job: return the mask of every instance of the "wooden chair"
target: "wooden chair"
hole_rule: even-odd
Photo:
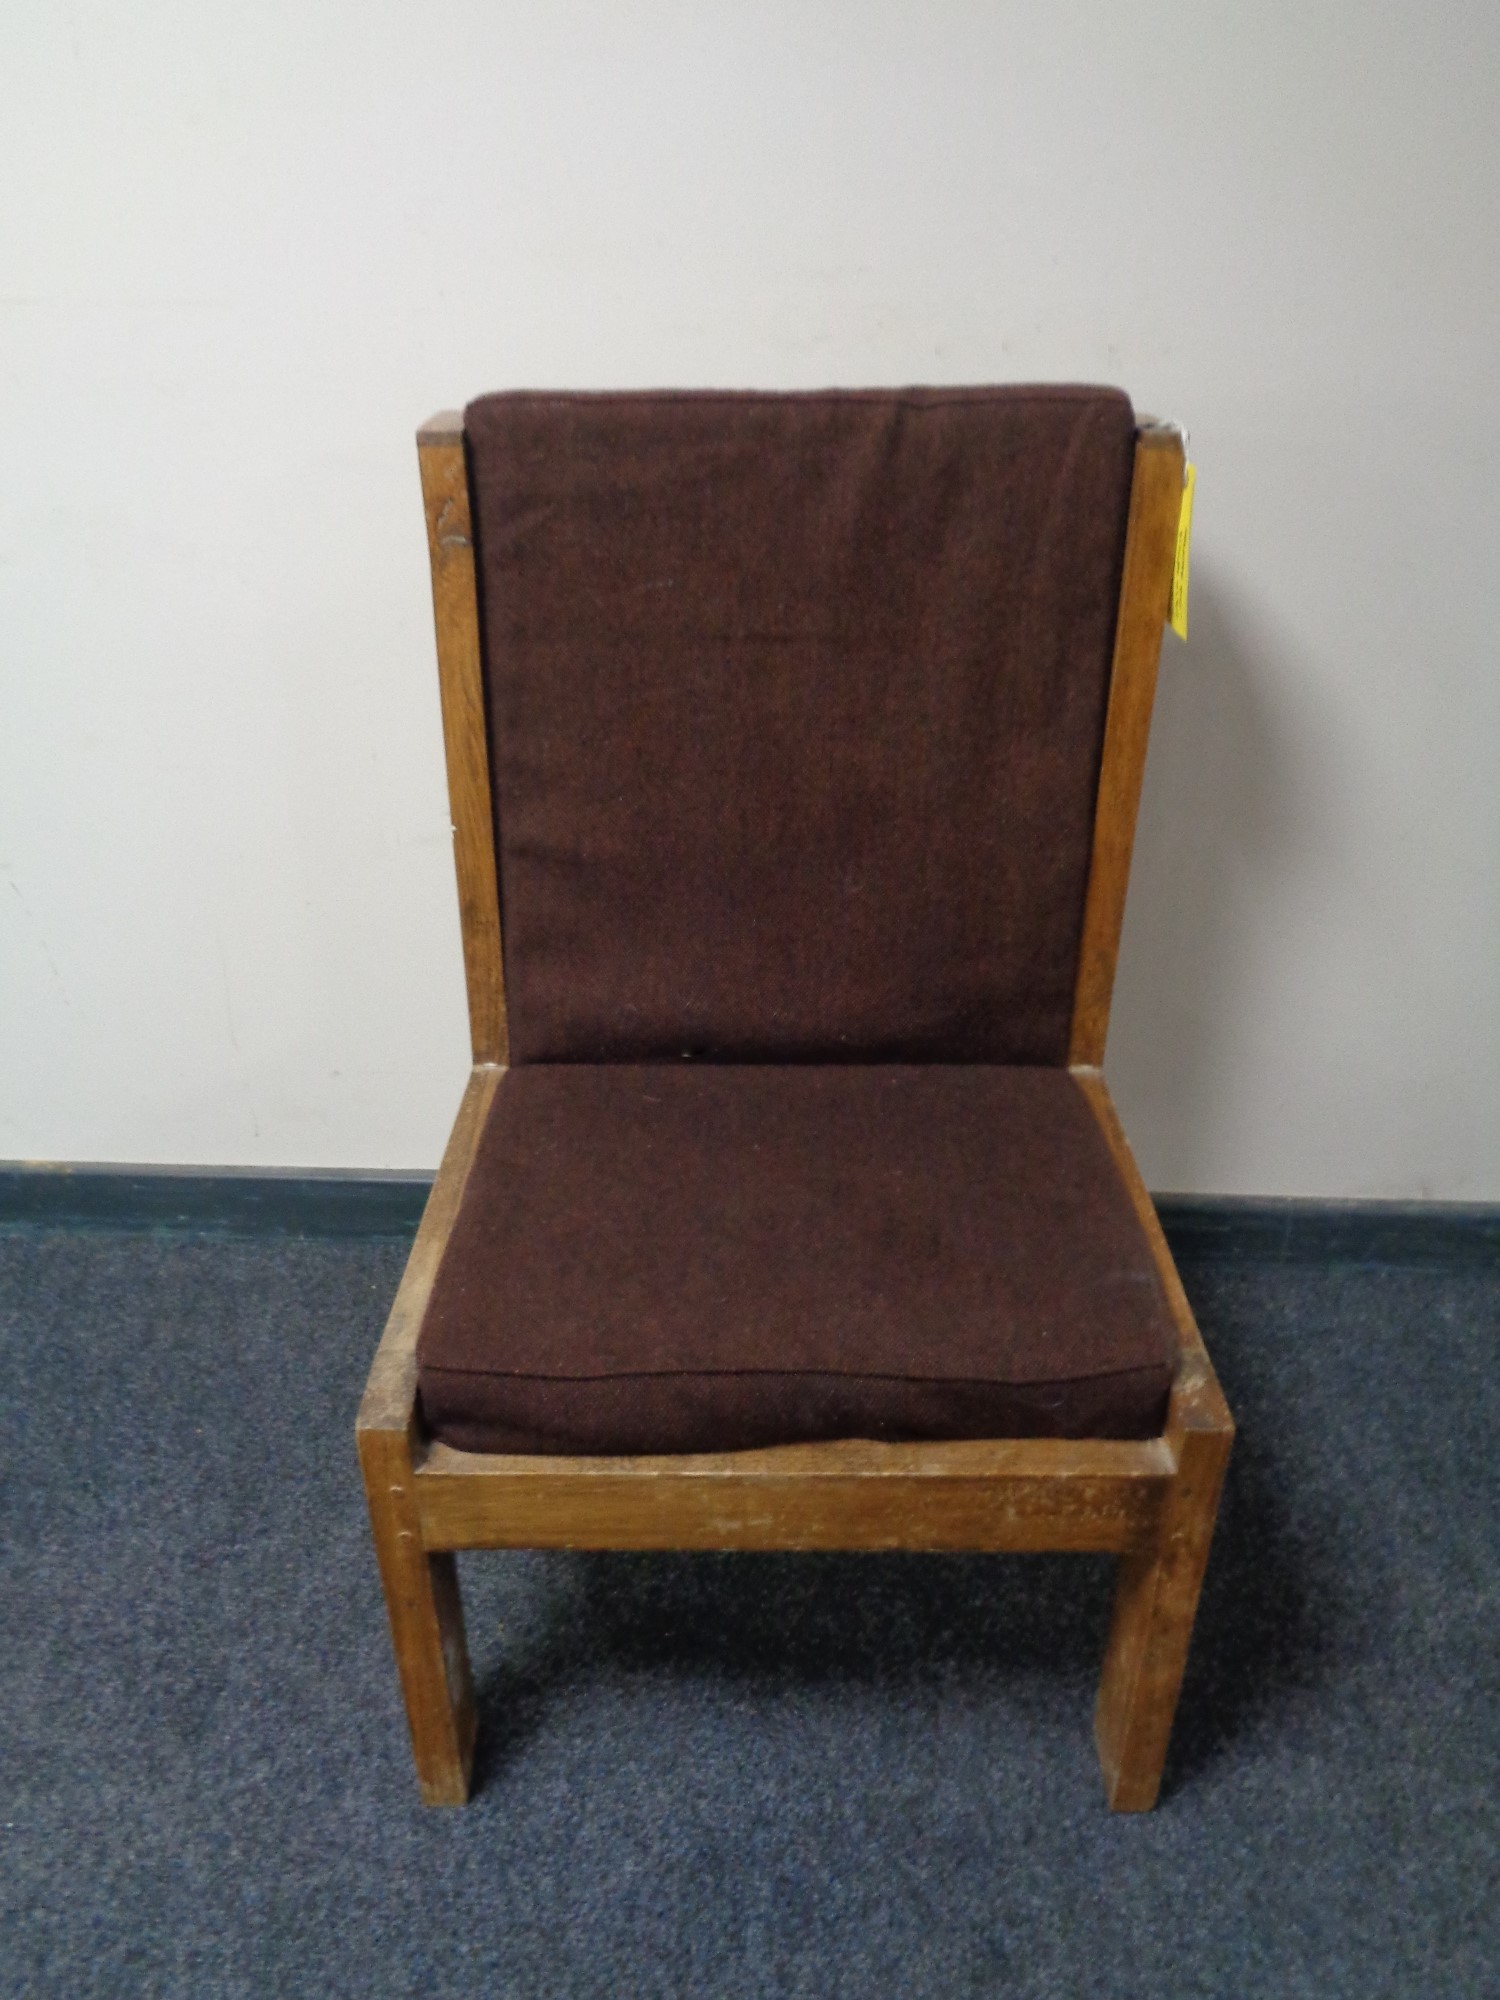
[[[1185,468],[1175,428],[1139,423],[1116,391],[914,391],[788,396],[492,397],[419,430],[474,1069],[373,1367],[356,1433],[422,1798],[457,1805],[469,1796],[476,1719],[454,1551],[480,1549],[1110,1551],[1121,1558],[1094,1725],[1109,1805],[1129,1811],[1155,1804],[1234,1426],[1100,1072]],[[1131,1310],[1145,1294],[1169,1332],[1149,1417],[1125,1416],[1111,1435],[1044,1435],[1078,1429],[1067,1360],[1015,1426],[1027,1434],[972,1435],[975,1421],[937,1397],[938,1437],[898,1410],[878,1436],[836,1433],[843,1386],[786,1394],[767,1417],[750,1387],[698,1449],[609,1449],[608,1438],[662,1435],[658,1415],[581,1412],[579,1380],[533,1382],[543,1414],[433,1415],[451,1383],[438,1369],[420,1394],[418,1342],[434,1302],[480,1335],[493,1304],[507,1319],[492,1338],[546,1348],[547,1328],[526,1324],[525,1286],[573,1283],[574,1265],[630,1234],[634,1176],[655,1171],[649,1131],[612,1180],[610,1147],[630,1149],[663,1093],[698,1091],[675,1145],[726,1146],[718,1109],[768,1093],[794,1107],[776,1129],[807,1186],[831,1204],[817,1145],[785,1138],[799,1118],[846,1115],[837,1173],[858,1182],[862,1106],[1032,1090],[1043,1106],[1083,1105],[1102,1167],[1037,1167],[1038,1222],[1024,1148],[1005,1226],[1022,1263],[1092,1172],[1113,1178],[1059,1260],[1058,1285],[1104,1260]],[[889,964],[942,901],[945,881],[924,873],[962,818],[952,850],[978,853],[969,909],[1004,931],[1016,897],[1066,904],[1054,950],[1068,978],[1045,1033],[1016,1027],[1000,1001],[923,1014],[910,971]],[[1032,810],[1020,795],[957,797],[943,754],[961,765],[976,740],[1014,724],[1020,786],[1071,786],[1081,805],[1031,822],[1021,857],[989,848]],[[989,994],[1005,986],[961,910],[912,942],[912,965]],[[809,715],[838,709],[786,813],[766,793]],[[486,1133],[508,1093],[555,1122],[483,1166]],[[900,677],[941,679],[958,657],[965,722],[952,727]],[[1077,708],[1082,749],[1054,755],[1063,680],[1077,672],[1094,690]],[[933,835],[868,831],[872,798],[934,815]],[[549,1212],[528,1180],[587,1172],[579,1215]],[[620,1121],[569,1125],[595,1091],[635,1091]],[[897,661],[893,679],[881,648],[913,632],[937,665]],[[897,1276],[926,1254],[917,1240],[877,1250]],[[766,911],[796,928],[810,905],[817,925],[784,951]],[[833,1027],[810,1026],[798,980],[834,1009]],[[1010,1251],[972,1237],[1004,1289]],[[788,1246],[815,1293],[819,1246]],[[770,1167],[744,1200],[770,1203],[784,1232]],[[668,668],[657,669],[651,621],[663,604]],[[668,821],[679,788],[691,826],[679,847]],[[574,849],[559,813],[597,815]],[[764,962],[767,991],[743,990],[743,967]],[[845,843],[825,883],[818,839]],[[1086,569],[1104,608],[1072,603]],[[514,1448],[529,1424],[554,1427],[534,1449]],[[887,730],[879,758],[851,730]],[[526,1264],[526,1274],[490,1270],[486,1255]],[[592,940],[616,927],[601,973]],[[664,767],[661,732],[685,732]],[[569,1451],[557,1439],[596,1438],[596,1448]]]

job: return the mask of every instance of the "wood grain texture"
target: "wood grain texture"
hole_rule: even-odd
[[[1157,1216],[1102,1075],[1091,1068],[1075,1068],[1072,1073],[1100,1126],[1153,1257],[1179,1340],[1179,1363],[1170,1400],[1166,1435],[1170,1442],[1190,1421],[1233,1433],[1233,1421]]]
[[[506,1063],[508,1046],[498,881],[481,659],[478,603],[468,480],[460,421],[450,413],[433,419],[418,431],[418,449],[430,555],[442,711],[473,1057],[474,1063]]]
[[[476,1709],[454,1558],[448,1554],[429,1554],[422,1546],[413,1489],[410,1440],[394,1430],[364,1429],[358,1433],[359,1457],[421,1794],[427,1805],[460,1805],[469,1797],[476,1728]]]
[[[504,1546],[635,1549],[852,1550],[890,1549],[1123,1551],[1151,1541],[1172,1461],[1161,1442],[1043,1440],[894,1446],[855,1440],[726,1454],[630,1459],[580,1459],[473,1455],[434,1444],[416,1470],[416,1490],[425,1546],[440,1549]]]
[[[1168,612],[1176,530],[1181,505],[1183,458],[1181,435],[1173,428],[1148,423],[1138,433],[1081,943],[1069,1051],[1069,1063],[1099,1065],[1105,1048],[1163,629]]]
[[[373,1361],[356,1422],[357,1433],[379,1429],[411,1438],[416,1420],[416,1340],[444,1249],[453,1226],[483,1126],[503,1071],[486,1065],[471,1074],[377,1351]]]
[[[1179,1339],[1179,1359],[1162,1442],[1174,1466],[1154,1528],[1154,1540],[1123,1555],[1095,1718],[1096,1737],[1110,1805],[1117,1810],[1149,1810],[1156,1801],[1214,1529],[1223,1479],[1234,1437],[1233,1421],[1156,1215],[1103,1078],[1096,1069],[1072,1071],[1098,1121],[1152,1252]]]
[[[502,1072],[487,1066],[472,1074],[371,1369],[356,1423],[356,1440],[421,1794],[428,1804],[462,1804],[468,1796],[477,1723],[456,1569],[451,1554],[431,1553],[423,1546],[412,1459],[422,1445],[417,1402],[415,1345],[436,1272],[455,1219],[483,1126]]]
[[[1095,1715],[1096,1738],[1110,1806],[1121,1811],[1149,1810],[1156,1802],[1210,1548],[1233,1431],[1199,1425],[1190,1418],[1176,1440],[1177,1467],[1158,1520],[1156,1546],[1123,1555]]]

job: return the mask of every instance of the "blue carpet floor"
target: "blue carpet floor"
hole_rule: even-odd
[[[353,1409],[405,1252],[401,1244],[25,1230],[1,1236],[0,1992],[6,1995],[713,1996],[1088,1996],[1424,1996],[1500,1994],[1500,1282],[1486,1272],[1190,1262],[1183,1272],[1241,1426],[1162,1805],[1149,1817],[1113,1817],[1103,1808],[1089,1721],[1109,1599],[1110,1563],[1092,1558],[477,1556],[462,1564],[482,1715],[479,1797],[465,1813],[418,1806],[352,1450]]]

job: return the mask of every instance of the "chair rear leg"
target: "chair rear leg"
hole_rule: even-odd
[[[1150,1810],[1155,1804],[1187,1656],[1233,1431],[1216,1427],[1183,1431],[1178,1465],[1151,1545],[1122,1557],[1113,1615],[1095,1714],[1095,1731],[1110,1807],[1125,1811]]]
[[[469,1796],[476,1727],[476,1710],[454,1556],[423,1549],[412,1481],[410,1446],[405,1433],[360,1430],[358,1443],[374,1540],[382,1578],[422,1799],[428,1805],[463,1805]]]

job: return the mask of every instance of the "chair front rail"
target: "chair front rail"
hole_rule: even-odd
[[[433,1442],[414,1467],[413,1486],[424,1546],[433,1551],[508,1546],[591,1549],[1092,1551],[1118,1553],[1150,1545],[1174,1470],[1174,1456],[1163,1440],[1121,1441],[1030,1439],[919,1445],[845,1441],[724,1454],[626,1459],[544,1458],[470,1454]]]

